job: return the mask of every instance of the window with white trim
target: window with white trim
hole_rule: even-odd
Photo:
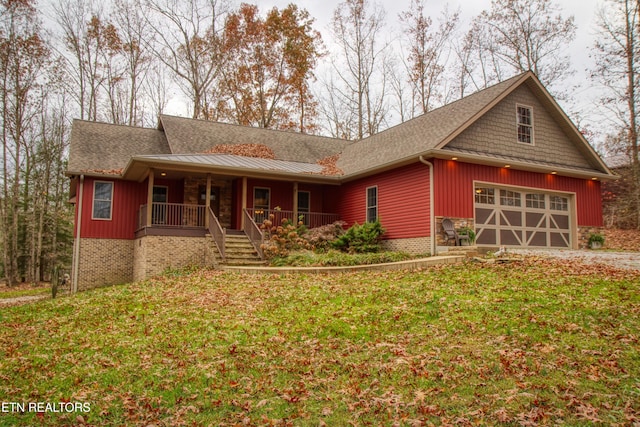
[[[378,186],[368,187],[366,190],[366,222],[375,222],[378,218]]]
[[[94,181],[94,189],[92,215],[92,219],[103,220],[112,220],[112,215],[113,187],[113,182],[99,181]]]
[[[533,144],[533,120],[532,109],[533,108],[521,105],[517,105],[517,138],[518,142],[522,143]]]

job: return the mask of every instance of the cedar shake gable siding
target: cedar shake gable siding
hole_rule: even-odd
[[[572,168],[601,170],[599,165],[592,159],[586,156],[582,144],[566,132],[558,123],[556,119],[539,100],[525,84],[516,89],[497,105],[471,125],[461,134],[446,145],[446,147],[495,156],[501,156],[536,162],[541,161],[545,163]],[[533,143],[522,143],[517,140],[516,105],[526,105],[532,108],[533,118]]]

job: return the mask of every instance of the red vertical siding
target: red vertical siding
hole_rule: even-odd
[[[81,236],[87,238],[133,239],[137,223],[137,215],[141,205],[146,204],[147,184],[134,182],[104,179],[98,179],[87,177],[84,182],[83,203]],[[114,183],[112,206],[112,220],[92,220],[94,181],[110,181]]]
[[[468,218],[474,217],[474,181],[479,181],[491,183],[524,187],[554,191],[575,193],[576,197],[577,218],[579,226],[603,226],[601,201],[600,182],[591,180],[566,177],[541,173],[537,173],[465,163],[455,161],[434,159],[434,184],[435,212],[436,216],[446,216]]]
[[[400,168],[344,184],[340,189],[340,200],[339,213],[342,219],[350,225],[356,222],[361,223],[366,222],[366,188],[373,186],[378,186],[378,214],[383,227],[387,230],[384,237],[388,239],[394,239],[416,237],[425,237],[430,235],[429,168],[421,163],[417,163]]]

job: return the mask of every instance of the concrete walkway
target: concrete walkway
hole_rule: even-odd
[[[367,265],[351,266],[329,267],[286,267],[226,266],[221,269],[228,271],[249,274],[275,274],[279,275],[296,274],[326,274],[352,272],[367,271],[408,270],[416,270],[429,267],[436,265],[461,263],[466,257],[463,255],[453,255],[449,256],[438,256],[390,263]]]

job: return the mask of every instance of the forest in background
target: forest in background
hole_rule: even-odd
[[[346,0],[334,9],[329,31],[322,36],[308,12],[293,3],[281,9],[262,10],[254,4],[217,0],[115,0],[109,3],[86,0],[49,0],[45,7],[33,0],[0,0],[0,96],[2,143],[2,184],[0,188],[0,246],[2,250],[0,273],[8,284],[47,280],[55,267],[69,267],[72,244],[72,208],[69,202],[69,179],[64,175],[72,120],[77,119],[153,128],[175,93],[189,103],[188,114],[193,118],[325,135],[352,140],[363,138],[530,69],[563,105],[571,105],[573,95],[566,84],[575,73],[566,50],[577,30],[572,16],[566,16],[556,0],[493,0],[491,6],[464,25],[457,10],[429,11],[427,1],[411,0],[399,16],[388,16],[382,6],[368,0]],[[588,139],[601,139],[598,149],[604,155],[622,157],[629,185],[616,198],[616,216],[627,228],[640,226],[640,177],[636,112],[638,106],[639,0],[606,0],[597,17],[599,33],[591,54],[596,65],[589,71],[593,84],[603,88],[597,107],[607,119],[595,129],[569,113]],[[390,38],[384,26],[390,21],[398,22],[399,33]],[[43,9],[54,12],[43,17]]]

